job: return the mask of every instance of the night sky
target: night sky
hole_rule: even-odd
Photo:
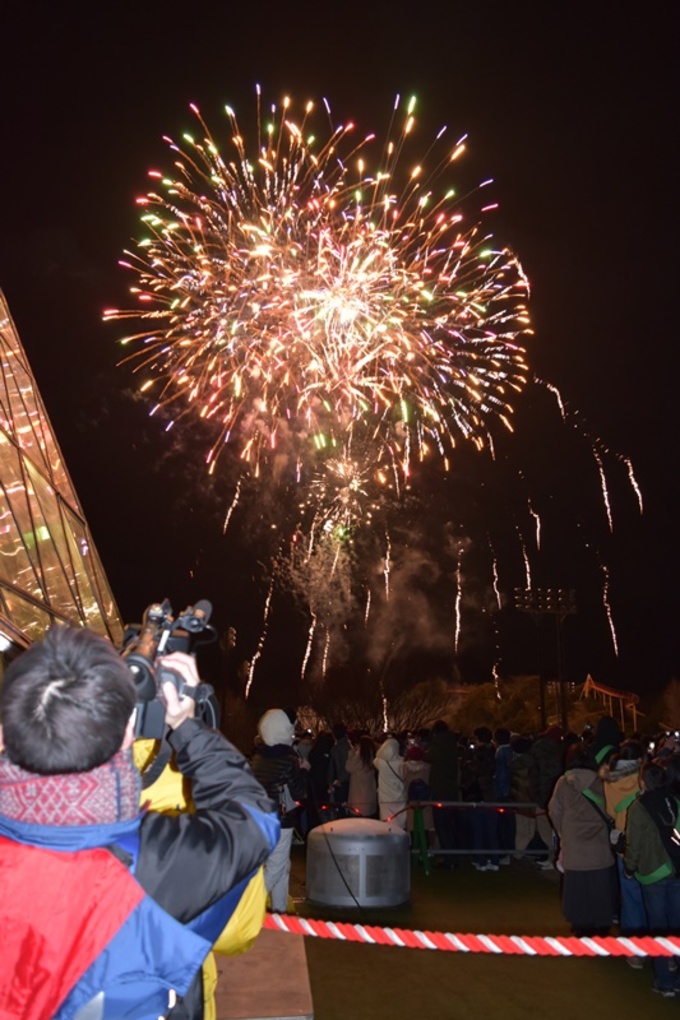
[[[386,131],[395,95],[415,95],[423,153],[443,123],[454,137],[470,134],[462,173],[477,183],[491,176],[500,209],[492,224],[493,234],[516,250],[532,284],[531,313],[536,334],[528,349],[534,374],[555,384],[591,434],[632,462],[646,503],[642,518],[620,463],[609,459],[614,535],[606,533],[597,474],[584,443],[564,444],[532,396],[517,401],[529,482],[554,509],[582,519],[584,540],[598,549],[610,572],[610,598],[621,654],[614,656],[593,555],[577,568],[561,517],[536,584],[576,587],[580,611],[565,623],[568,675],[578,682],[589,670],[599,681],[644,692],[678,675],[677,395],[677,14],[672,4],[657,3],[631,17],[617,4],[421,4],[400,16],[395,5],[220,5],[199,3],[180,7],[153,2],[96,7],[71,4],[12,4],[2,20],[2,197],[0,280],[124,619],[137,620],[146,604],[168,595],[177,610],[201,597],[214,601],[216,627],[237,626],[241,657],[252,656],[261,629],[267,561],[237,530],[222,539],[225,488],[206,482],[198,438],[185,433],[171,444],[144,402],[132,398],[132,375],[117,364],[124,324],[102,323],[103,308],[130,306],[130,278],[116,263],[139,231],[134,197],[147,189],[146,170],[171,162],[163,137],[195,127],[188,105],[196,102],[216,138],[229,133],[223,105],[235,107],[240,125],[253,126],[256,82],[269,102],[328,98],[338,121],[355,119],[363,130]],[[294,641],[290,612],[281,608],[262,658],[262,681],[283,688],[298,672],[305,623]],[[508,672],[536,670],[530,621],[508,612],[501,625],[502,667]],[[482,478],[470,457],[463,458],[467,477],[434,485],[425,505],[467,499]],[[507,595],[523,576],[516,563],[502,578]],[[468,679],[483,678],[472,651],[467,661]]]

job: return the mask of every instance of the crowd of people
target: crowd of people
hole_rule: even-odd
[[[537,735],[511,733],[507,728],[478,726],[469,737],[453,731],[443,719],[416,733],[382,733],[378,737],[337,724],[316,734],[295,733],[295,712],[278,710],[287,722],[286,760],[295,777],[281,824],[303,840],[312,828],[338,816],[379,818],[412,831],[417,811],[428,838],[430,851],[439,867],[455,870],[467,857],[478,872],[497,872],[514,858],[526,858],[542,869],[556,869],[561,873],[563,914],[577,936],[610,934],[616,925],[621,935],[667,934],[680,932],[680,733],[663,733],[654,738],[626,737],[613,718],[605,716],[578,736],[554,725]],[[680,994],[680,980],[670,956],[654,958],[654,990],[669,998]],[[279,795],[260,765],[264,751],[260,745],[253,756],[253,769],[273,797]],[[275,909],[286,909],[288,878],[276,863],[279,886]],[[260,721],[260,741],[268,742],[263,727],[271,713]],[[632,966],[642,966],[642,957],[629,957]],[[287,837],[285,856],[289,862],[291,838]]]
[[[0,965],[0,1015],[25,1020],[78,1020],[124,1016],[135,1019],[203,1020],[217,974],[208,966],[215,941],[233,938],[232,951],[242,950],[260,929],[267,892],[274,912],[288,911],[291,846],[323,822],[345,816],[375,819],[429,836],[429,850],[441,868],[454,869],[469,858],[477,871],[493,874],[519,856],[561,873],[563,913],[576,936],[667,934],[680,933],[680,733],[663,733],[654,739],[622,734],[614,719],[606,716],[579,735],[551,726],[537,736],[478,726],[469,737],[453,731],[444,719],[419,732],[374,734],[337,724],[314,735],[298,730],[294,709],[272,708],[261,717],[253,753],[246,757],[196,713],[200,682],[193,657],[179,651],[163,657],[159,695],[166,731],[149,770],[138,766],[138,691],[126,663],[107,641],[84,628],[55,627],[8,666],[0,694],[0,925],[4,937]],[[653,957],[654,990],[669,999],[680,995],[680,976],[670,955]],[[170,792],[162,801],[157,785],[165,777]]]

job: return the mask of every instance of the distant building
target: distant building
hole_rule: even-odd
[[[121,646],[123,629],[117,607],[35,381],[3,294],[0,290],[0,648],[4,660],[43,635],[53,620],[86,625]]]

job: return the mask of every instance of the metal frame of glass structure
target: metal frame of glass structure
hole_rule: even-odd
[[[0,651],[13,645],[23,647],[40,638],[54,620],[86,626],[111,639],[118,648],[122,644],[123,627],[117,607],[82,510],[6,302],[0,290]]]

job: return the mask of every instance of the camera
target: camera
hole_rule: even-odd
[[[161,739],[165,732],[165,705],[162,693],[162,683],[173,682],[180,698],[191,697],[196,700],[196,716],[215,729],[219,724],[219,711],[213,688],[208,684],[201,682],[195,687],[187,687],[179,674],[156,660],[163,656],[179,650],[193,655],[195,646],[207,641],[196,641],[196,636],[205,632],[209,633],[208,641],[215,641],[217,634],[208,622],[212,611],[212,604],[206,600],[200,600],[175,617],[169,599],[149,605],[145,611],[140,625],[128,625],[125,631],[121,653],[132,673],[137,690],[135,737]]]

